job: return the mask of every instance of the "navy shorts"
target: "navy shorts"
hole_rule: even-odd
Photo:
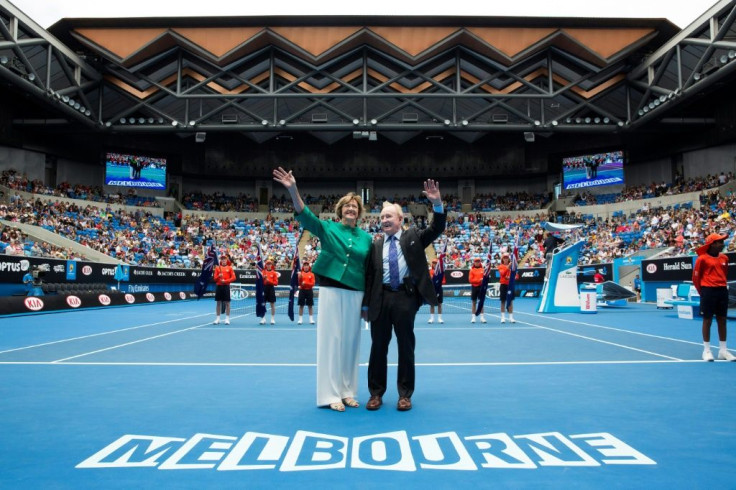
[[[264,285],[264,296],[265,302],[272,303],[276,303],[275,286],[273,285]]]
[[[231,302],[230,291],[230,285],[216,285],[215,300],[219,302]]]
[[[298,299],[298,306],[306,306],[311,307],[314,305],[313,294],[313,289],[300,289]]]
[[[701,286],[700,295],[700,303],[701,313],[704,318],[709,319],[714,315],[717,317],[726,317],[727,315],[729,296],[727,287],[709,287]]]
[[[508,284],[500,284],[500,298],[501,302],[506,302],[509,288]]]

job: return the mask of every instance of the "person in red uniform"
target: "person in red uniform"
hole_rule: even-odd
[[[314,302],[313,297],[313,289],[315,285],[315,275],[311,271],[311,266],[307,261],[303,265],[298,277],[299,293],[298,301],[299,309],[299,317],[298,324],[302,324],[302,319],[305,304],[308,308],[309,318],[309,324],[314,324],[313,309]]]
[[[697,249],[698,256],[693,269],[693,283],[700,296],[700,307],[702,318],[702,334],[704,345],[702,357],[704,361],[712,362],[714,358],[710,347],[710,332],[713,316],[715,315],[718,327],[719,341],[719,360],[736,361],[736,357],[728,351],[726,346],[727,330],[726,322],[728,305],[728,288],[727,283],[728,257],[720,252],[724,249],[724,241],[728,236],[713,233],[708,236],[704,245]]]
[[[213,278],[216,284],[215,301],[216,299],[216,316],[214,324],[219,324],[223,303],[225,306],[225,319],[224,324],[230,325],[230,284],[235,281],[236,277],[233,270],[229,256],[225,255],[221,259],[218,266],[214,268]]]
[[[473,261],[473,263],[469,273],[469,281],[471,285],[471,300],[472,304],[471,323],[476,323],[476,305],[484,275],[484,270],[481,258],[477,257]],[[479,314],[481,323],[486,323],[483,309]]]
[[[500,282],[501,323],[506,323],[506,305],[509,289],[509,284],[511,275],[510,262],[510,255],[504,254],[498,267]],[[508,307],[509,319],[510,323],[515,323],[515,320],[513,316],[513,297]]]
[[[271,307],[271,325],[275,324],[275,312],[276,308],[275,303],[276,302],[275,287],[278,283],[279,274],[274,269],[274,262],[268,258],[264,264],[263,276],[264,288],[264,298],[266,302],[270,303]],[[261,319],[260,324],[265,324],[266,319],[265,316]]]
[[[593,277],[594,281],[596,284],[605,282],[605,278],[601,273],[599,270],[596,270]]]
[[[441,286],[437,295],[438,303],[437,309],[438,313],[438,323],[443,324],[442,313],[443,293],[443,289]],[[438,261],[437,257],[431,261],[431,265],[429,269],[430,279],[433,279],[435,266],[436,268]],[[434,322],[435,307],[430,304],[430,316],[428,322],[430,324]],[[442,281],[442,285],[446,284],[446,276],[443,276]]]

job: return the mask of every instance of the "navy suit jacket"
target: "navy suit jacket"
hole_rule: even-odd
[[[402,232],[399,242],[408,270],[409,275],[414,283],[416,292],[430,305],[438,305],[437,298],[428,270],[428,265],[426,260],[425,249],[441,235],[445,228],[447,213],[435,213],[431,222],[427,228],[421,231],[413,227]],[[363,300],[363,306],[368,306],[368,321],[375,321],[379,315],[382,301],[383,289],[383,239],[373,241],[369,255],[366,273],[366,288]]]

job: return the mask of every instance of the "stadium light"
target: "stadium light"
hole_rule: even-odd
[[[173,127],[177,127],[179,125],[178,121],[174,120],[171,123],[171,124]]]
[[[352,120],[353,125],[359,125],[360,121],[360,120],[356,118]]]
[[[373,118],[375,119],[371,119],[370,123],[372,124],[370,125],[377,125],[378,122],[377,119]]]
[[[9,60],[7,56],[0,56],[0,64],[3,65],[7,65],[7,64]]]
[[[194,127],[196,125],[196,121],[194,120],[190,120],[188,124],[189,124],[190,127]]]

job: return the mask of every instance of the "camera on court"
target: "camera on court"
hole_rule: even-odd
[[[31,273],[33,280],[34,284],[40,284],[42,281],[42,279],[49,270],[49,267],[46,263],[41,265],[33,265]]]

